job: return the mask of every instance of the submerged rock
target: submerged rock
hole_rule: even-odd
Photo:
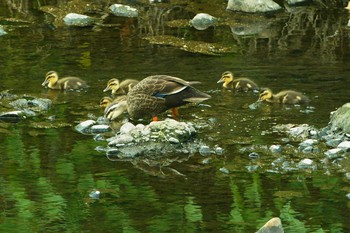
[[[20,121],[23,117],[23,115],[22,111],[12,111],[10,112],[0,113],[0,121],[8,122],[12,123],[16,123]]]
[[[282,7],[278,5],[278,4],[271,0],[229,0],[227,6],[227,10],[235,11],[239,11],[253,13],[262,13],[280,10],[282,9]]]
[[[0,28],[0,36],[6,35],[7,33],[1,25]]]
[[[204,13],[199,13],[191,20],[190,21],[190,25],[194,27],[195,29],[200,30],[204,30],[210,27],[211,26],[215,25],[218,21],[218,19],[208,14]]]
[[[63,19],[64,23],[69,26],[78,26],[80,27],[91,26],[93,25],[95,20],[91,17],[85,15],[73,13],[68,13]]]
[[[114,4],[109,7],[109,8],[114,15],[122,17],[138,17],[138,10],[129,6],[120,4]]]

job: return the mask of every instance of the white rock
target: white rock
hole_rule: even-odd
[[[337,147],[338,148],[345,149],[349,149],[350,147],[350,141],[344,141],[340,143]]]
[[[126,134],[133,130],[134,128],[135,130],[135,127],[132,123],[128,122],[126,123],[125,124],[121,126],[120,131],[121,134]]]
[[[114,4],[109,7],[109,8],[114,15],[124,17],[138,17],[138,10],[129,6],[121,4]]]

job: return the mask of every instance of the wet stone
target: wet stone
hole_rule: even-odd
[[[227,6],[227,10],[235,11],[239,11],[253,13],[259,13],[275,11],[283,9],[282,8],[282,7],[278,5],[278,4],[271,0],[258,1],[254,0],[229,0]]]
[[[121,126],[120,130],[120,134],[126,134],[130,132],[135,129],[135,127],[132,123],[129,122],[125,123],[125,124]]]
[[[283,147],[280,145],[271,145],[269,149],[272,153],[281,153],[283,151]]]
[[[100,197],[101,192],[98,190],[94,190],[89,193],[89,197],[93,199],[99,199]]]
[[[79,123],[76,127],[75,125],[75,130],[81,133],[85,133],[89,132],[91,127],[96,123],[94,120],[86,120],[86,121]]]
[[[250,159],[256,159],[260,158],[260,155],[259,154],[255,152],[252,152],[248,155]]]
[[[333,148],[335,149],[331,149],[327,151],[324,153],[327,158],[332,160],[338,158],[340,158],[344,153],[344,151],[340,148]]]
[[[346,195],[347,199],[350,200],[350,193],[349,193],[347,194]]]
[[[327,141],[326,140],[326,145],[335,148],[333,147],[337,147],[342,141],[342,139],[338,138],[334,138],[336,139],[331,139]]]
[[[190,25],[194,27],[195,29],[200,30],[204,30],[210,27],[211,26],[216,25],[214,24],[218,22],[218,19],[208,14],[204,13],[199,13],[191,20],[190,21]]]
[[[350,172],[348,172],[346,173],[345,174],[346,179],[350,180]]]
[[[300,161],[297,166],[299,168],[312,168],[313,164],[314,164],[313,160],[309,159],[304,159]]]
[[[91,132],[91,133],[95,134],[108,132],[112,131],[112,130],[109,125],[94,125],[90,128]]]
[[[120,4],[114,4],[109,7],[109,8],[112,13],[117,16],[124,17],[138,17],[138,10],[129,6]]]
[[[1,25],[0,27],[0,36],[6,35],[7,33],[5,30]]]
[[[113,139],[113,140],[108,143],[108,146],[114,146],[125,145],[134,141],[134,138],[133,137],[129,135],[123,135],[125,134],[117,136]]]
[[[218,146],[216,146],[214,150],[217,155],[222,155],[224,153],[224,149]]]
[[[318,140],[312,139],[307,139],[305,140],[298,145],[302,147],[307,147],[315,145],[319,143]]]
[[[219,169],[219,171],[225,174],[229,174],[230,172],[227,168],[223,167]]]
[[[350,149],[350,141],[344,141],[340,143],[337,147],[338,148],[345,149],[346,150]]]
[[[199,153],[203,156],[207,156],[211,154],[212,152],[209,146],[203,145],[199,148]]]
[[[12,123],[16,123],[20,121],[22,119],[23,115],[22,111],[12,111],[10,112],[0,113],[0,121],[2,121]]]
[[[69,26],[77,26],[81,27],[90,26],[94,24],[94,19],[91,17],[85,15],[73,13],[68,13],[63,19],[64,23]]]

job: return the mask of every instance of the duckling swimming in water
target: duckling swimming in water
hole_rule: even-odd
[[[132,79],[126,79],[121,82],[117,79],[110,79],[107,84],[106,88],[103,91],[105,92],[111,90],[113,95],[122,94],[127,94],[131,88],[139,82],[139,81]]]
[[[223,83],[223,87],[227,89],[233,89],[239,91],[245,91],[245,92],[253,90],[258,90],[259,88],[257,84],[251,80],[247,78],[240,78],[234,79],[234,76],[232,72],[228,71],[227,71],[223,73],[220,79],[217,83]]]
[[[264,101],[272,103],[292,104],[304,104],[309,102],[310,101],[308,97],[299,92],[291,90],[285,90],[275,94],[274,95],[270,88],[264,88],[260,90],[258,102],[259,101]]]
[[[59,79],[57,72],[53,71],[48,71],[45,77],[45,81],[42,84],[42,86],[47,86],[51,89],[70,90],[75,90],[87,88],[88,86],[85,81],[77,77],[67,77]]]

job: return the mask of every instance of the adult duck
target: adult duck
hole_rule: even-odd
[[[211,96],[198,90],[191,85],[199,82],[189,82],[177,77],[165,75],[156,75],[147,77],[134,86],[129,92],[127,96],[127,107],[130,117],[134,119],[139,119],[152,118],[155,122],[159,114],[171,108],[174,119],[178,117],[178,113],[177,108],[189,103],[199,103],[212,97]]]

